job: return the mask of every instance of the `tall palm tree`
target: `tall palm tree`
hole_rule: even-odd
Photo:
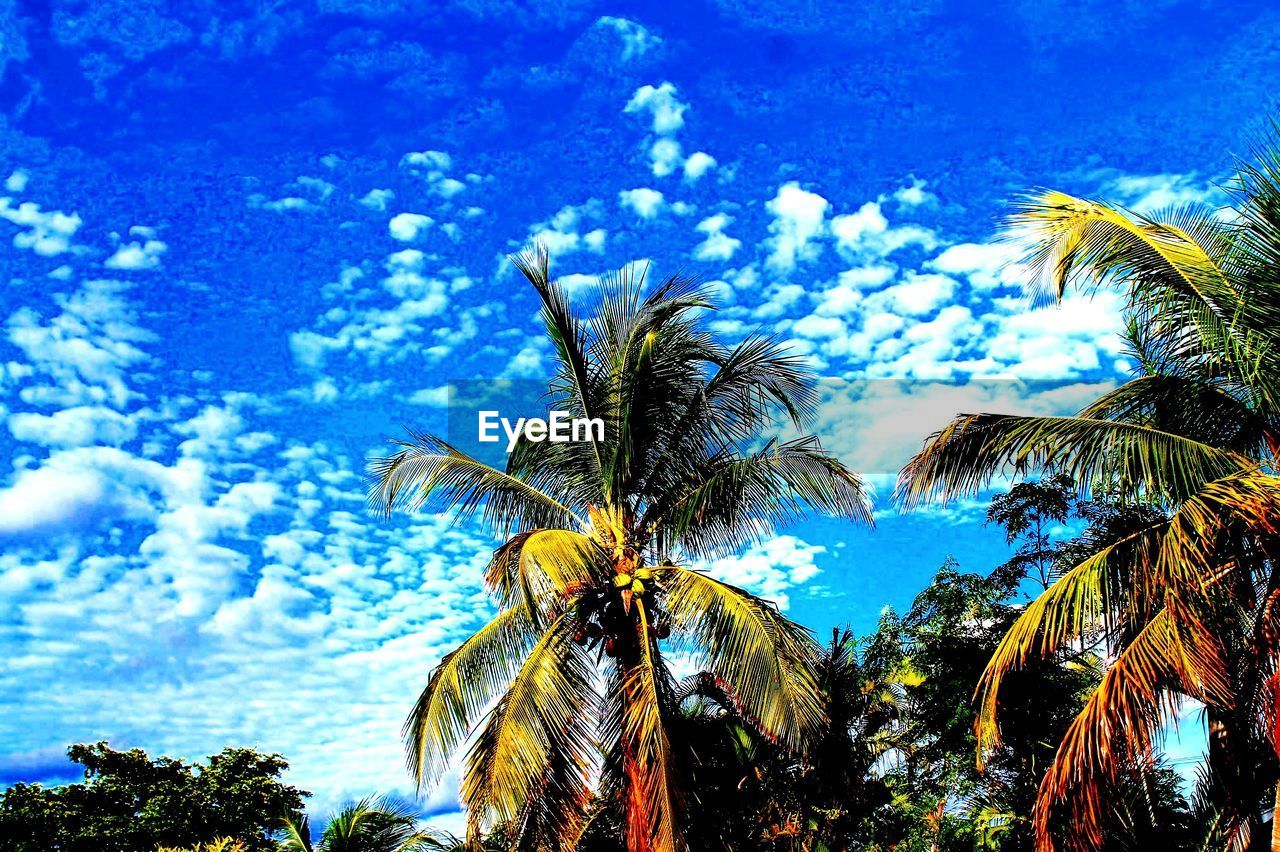
[[[282,830],[285,836],[278,847],[284,852],[420,852],[440,848],[434,841],[434,835],[419,830],[415,811],[407,806],[388,801],[368,798],[345,806],[333,815],[318,840],[313,845],[309,820],[304,816],[285,818]]]
[[[537,293],[556,364],[547,395],[549,409],[604,422],[604,438],[564,443],[519,441],[502,471],[484,464],[435,436],[415,433],[393,456],[374,463],[373,502],[386,509],[432,505],[452,509],[460,520],[479,516],[506,542],[494,552],[484,578],[501,611],[492,621],[440,662],[405,724],[410,767],[420,784],[433,783],[476,726],[461,789],[473,836],[487,823],[516,824],[522,848],[567,848],[581,830],[592,783],[621,816],[629,850],[681,849],[682,788],[667,729],[674,693],[660,641],[668,635],[702,652],[706,668],[725,683],[744,714],[787,747],[800,749],[823,717],[814,689],[812,639],[771,604],[691,567],[694,562],[763,540],[777,526],[811,509],[870,523],[869,503],[862,483],[811,436],[784,441],[763,438],[785,416],[804,435],[817,399],[812,376],[800,360],[768,337],[753,336],[733,347],[720,344],[703,326],[709,291],[683,276],[670,277],[645,294],[644,275],[623,271],[602,280],[589,318],[574,313],[564,288],[551,278],[546,251],[539,246],[512,258]],[[592,747],[597,738],[604,746],[600,761]]]
[[[1280,623],[1280,480],[1276,476],[1280,431],[1280,155],[1264,152],[1256,165],[1241,164],[1232,216],[1181,208],[1151,219],[1107,204],[1048,191],[1022,201],[1011,219],[1013,235],[1029,241],[1033,291],[1060,299],[1068,289],[1118,285],[1127,293],[1125,335],[1136,370],[1132,379],[1069,417],[1028,417],[993,414],[964,414],[930,438],[900,474],[899,499],[906,505],[980,491],[998,475],[1056,471],[1124,503],[1158,510],[1139,529],[1104,542],[1061,575],[1017,620],[996,651],[978,687],[980,751],[999,742],[998,709],[1002,680],[1034,655],[1052,654],[1084,637],[1101,642],[1111,663],[1064,739],[1042,782],[1034,820],[1039,847],[1051,849],[1050,812],[1063,807],[1075,830],[1067,846],[1097,847],[1106,806],[1101,792],[1133,759],[1144,758],[1186,697],[1205,703],[1210,717],[1212,770],[1224,776],[1223,823],[1239,843],[1263,827],[1266,791],[1280,773],[1274,751]]]

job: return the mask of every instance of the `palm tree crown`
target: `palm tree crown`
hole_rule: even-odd
[[[812,639],[771,604],[692,568],[689,562],[742,548],[810,509],[870,523],[870,507],[862,483],[810,436],[784,441],[764,438],[785,417],[803,434],[814,413],[816,387],[802,362],[767,337],[752,336],[732,348],[719,343],[702,325],[709,291],[687,278],[671,277],[645,293],[644,275],[623,271],[600,282],[593,316],[575,315],[564,288],[550,277],[546,251],[538,247],[512,259],[537,292],[556,363],[547,396],[550,409],[604,421],[604,439],[563,443],[520,441],[499,471],[431,435],[415,434],[392,456],[374,463],[373,500],[383,508],[451,507],[459,518],[483,518],[504,540],[486,568],[485,583],[502,611],[438,665],[406,723],[410,767],[421,785],[434,782],[478,725],[467,753],[462,792],[473,834],[492,822],[513,827],[520,849],[568,848],[584,830],[593,788],[620,817],[629,850],[682,849],[681,818],[686,797],[667,721],[679,708],[660,642],[668,636],[696,649],[748,720],[789,748],[800,748],[823,721],[814,686]]]
[[[383,799],[366,798],[343,807],[333,814],[318,840],[313,844],[309,819],[304,816],[285,818],[282,829],[284,836],[279,845],[281,852],[424,852],[439,848],[434,835],[418,828],[416,811],[406,805]]]
[[[1209,765],[1222,776],[1221,826],[1239,840],[1261,824],[1260,789],[1274,782],[1280,769],[1267,743],[1274,729],[1277,655],[1280,650],[1280,480],[1275,476],[1280,429],[1280,159],[1270,153],[1256,166],[1242,166],[1232,217],[1186,208],[1151,218],[1051,191],[1023,201],[1011,221],[1016,237],[1030,239],[1029,263],[1038,291],[1059,298],[1070,288],[1118,284],[1127,292],[1125,337],[1137,370],[1134,378],[1069,417],[1027,417],[991,414],[963,415],[932,437],[902,472],[898,493],[905,505],[979,491],[998,475],[1056,471],[1126,504],[1155,509],[1137,529],[1098,542],[1028,606],[999,646],[978,688],[980,749],[999,742],[998,703],[1003,677],[1033,658],[1095,641],[1111,664],[1068,732],[1041,786],[1035,821],[1040,848],[1051,848],[1050,813],[1062,805],[1079,830],[1072,844],[1096,848],[1106,807],[1102,792],[1126,766],[1145,757],[1186,696],[1204,703],[1224,754]]]

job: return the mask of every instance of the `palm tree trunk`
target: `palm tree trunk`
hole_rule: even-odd
[[[1280,852],[1280,782],[1277,782],[1276,792],[1274,800],[1272,818],[1271,852]]]

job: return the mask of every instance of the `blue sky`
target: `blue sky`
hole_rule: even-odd
[[[1261,3],[1040,2],[973,4],[472,2],[428,4],[355,0],[262,3],[0,2],[0,659],[0,780],[67,777],[66,744],[101,739],[194,758],[236,743],[284,753],[319,805],[374,792],[405,792],[398,727],[434,662],[486,618],[478,571],[493,541],[434,516],[386,521],[365,512],[360,480],[366,459],[405,424],[444,429],[443,387],[460,379],[538,379],[547,369],[532,297],[501,258],[537,237],[573,285],[626,262],[651,261],[656,275],[683,269],[719,283],[715,328],[729,340],[759,328],[792,340],[832,383],[819,431],[870,473],[887,471],[948,415],[976,406],[1061,411],[1122,374],[1114,295],[1031,310],[993,233],[1008,197],[1035,185],[1105,196],[1141,209],[1218,198],[1213,188],[1271,110],[1280,57],[1280,14]],[[867,630],[885,604],[903,607],[949,553],[970,570],[987,570],[1008,552],[972,503],[901,518],[885,503],[875,533],[819,520],[711,569],[777,599],[817,631],[846,621]],[[447,785],[427,805],[444,814],[457,809]]]

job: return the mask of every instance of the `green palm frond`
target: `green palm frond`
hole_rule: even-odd
[[[1175,375],[1147,375],[1136,377],[1104,394],[1079,412],[1079,417],[1148,425],[1157,430],[1178,435],[1258,461],[1269,451],[1269,439],[1274,440],[1274,427],[1252,407],[1222,384],[1194,377]]]
[[[282,821],[280,830],[286,836],[278,842],[282,852],[313,852],[309,818],[304,815],[300,814],[295,816],[286,816]]]
[[[1101,202],[1083,200],[1055,192],[1045,192],[1022,201],[1010,220],[1010,237],[1030,245],[1026,259],[1036,281],[1059,298],[1072,283],[1090,287],[1106,281],[1122,281],[1129,290],[1131,310],[1145,318],[1150,328],[1150,346],[1167,350],[1165,360],[1203,361],[1241,381],[1255,385],[1273,404],[1277,398],[1264,382],[1257,382],[1259,369],[1275,363],[1274,296],[1259,303],[1254,297],[1258,288],[1243,290],[1237,278],[1237,231],[1209,211],[1188,208],[1170,211],[1158,221],[1126,212]]]
[[[405,852],[416,847],[421,835],[417,826],[417,811],[404,803],[381,798],[369,797],[343,807],[330,818],[315,848],[315,852]],[[284,821],[283,831],[286,836],[280,842],[280,848],[293,852],[312,852],[310,825],[304,815],[297,820],[289,819]]]
[[[1104,486],[1119,499],[1154,502],[1175,502],[1195,492],[1205,483],[1251,467],[1248,458],[1187,437],[1138,424],[1087,417],[1035,417],[995,414],[962,415],[926,440],[925,448],[915,455],[900,472],[897,497],[904,506],[912,507],[928,500],[945,500],[978,493],[1000,474],[1016,476],[1047,469],[1066,474],[1078,483]]]
[[[577,415],[587,418],[604,417],[598,373],[587,360],[587,340],[584,328],[573,312],[567,293],[550,275],[550,261],[546,246],[540,243],[510,257],[512,262],[532,285],[542,302],[542,317],[560,364],[560,372],[552,389],[574,403]],[[603,469],[603,450],[593,438],[587,443],[590,453],[586,455],[594,462],[594,472],[597,478]]]
[[[373,480],[369,500],[387,513],[396,508],[417,511],[432,501],[453,511],[458,522],[480,513],[499,531],[545,527],[586,526],[582,519],[555,497],[544,492],[536,481],[526,481],[482,463],[437,437],[424,433],[414,433],[410,440],[393,442],[402,448],[390,457],[374,460],[371,465]]]
[[[744,456],[731,454],[709,460],[684,486],[650,508],[641,523],[654,531],[660,549],[671,549],[678,545],[686,552],[707,557],[766,538],[778,528],[812,510],[872,525],[870,496],[861,479],[824,450],[815,438],[805,437],[779,444],[771,443],[756,453]]]
[[[791,749],[800,750],[818,730],[824,717],[815,682],[816,647],[806,631],[783,616],[773,605],[739,589],[694,570],[672,567],[661,570],[666,608],[676,628],[686,633],[706,655],[706,669],[724,682],[742,713],[770,737],[775,737]]]

